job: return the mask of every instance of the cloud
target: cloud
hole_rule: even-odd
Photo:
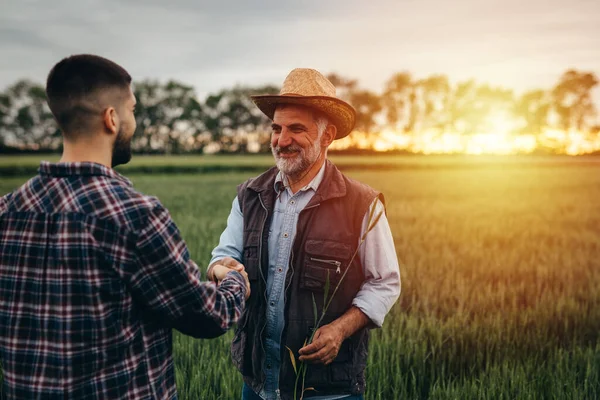
[[[596,19],[600,12],[600,2],[593,0],[532,0],[528,1],[428,0],[390,0],[370,2],[351,0],[286,2],[269,0],[260,2],[222,0],[218,1],[175,1],[143,0],[15,1],[3,6],[0,16],[0,89],[24,76],[42,82],[52,65],[65,56],[83,52],[100,54],[122,64],[136,78],[176,79],[193,85],[202,94],[235,84],[280,83],[290,69],[299,66],[310,66],[326,72],[334,71],[358,79],[361,85],[377,91],[394,72],[409,70],[419,77],[435,72],[448,74],[453,80],[471,77],[509,85],[549,85],[566,68],[575,67],[599,71],[600,26]]]

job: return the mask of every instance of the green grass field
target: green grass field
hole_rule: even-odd
[[[338,157],[333,159],[343,165],[348,174],[384,192],[402,275],[402,294],[381,328],[372,332],[366,399],[600,399],[600,167],[596,158],[492,157]],[[139,191],[158,196],[171,212],[198,264],[205,267],[224,227],[237,184],[256,173],[252,171],[203,173],[162,173],[159,167],[152,173],[129,175]],[[241,379],[228,357],[231,333],[212,341],[195,340],[176,333],[173,345],[180,399],[240,399]],[[137,158],[129,168],[139,165],[196,165],[204,163],[253,163],[265,167],[271,163],[269,157],[180,159]],[[0,179],[0,195],[24,183],[25,175]],[[33,157],[20,160],[35,165]],[[12,165],[3,158],[0,165]]]
[[[442,155],[432,156],[383,154],[369,156],[359,155],[332,154],[330,158],[343,170],[354,169],[382,171],[387,170],[447,169],[496,168],[500,166],[510,168],[532,168],[567,166],[600,166],[600,157],[592,156],[583,156],[575,157],[560,155],[550,157],[537,155],[505,156]],[[273,165],[272,156],[264,155],[221,155],[199,156],[194,155],[182,156],[135,156],[130,163],[118,168],[123,173],[143,174],[150,173],[195,173],[240,172],[257,174]],[[12,155],[0,157],[0,177],[22,176],[35,174],[41,159],[54,162],[59,160],[59,155]]]

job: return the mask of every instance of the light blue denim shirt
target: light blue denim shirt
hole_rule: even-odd
[[[259,395],[266,400],[278,399],[279,374],[281,363],[281,338],[284,326],[285,292],[284,284],[297,225],[299,214],[313,197],[323,178],[325,170],[325,163],[315,178],[306,186],[294,194],[286,183],[280,172],[277,176],[275,186],[276,190],[283,184],[285,188],[275,203],[274,212],[269,231],[269,268],[267,280],[267,302],[265,337],[265,364],[263,368],[266,378],[263,390]],[[385,316],[400,294],[400,278],[398,262],[391,233],[387,219],[384,213],[375,227],[368,235],[359,252],[365,275],[365,281],[352,303],[368,316],[376,326],[381,326]],[[211,264],[225,257],[231,257],[241,262],[243,247],[243,216],[236,196],[233,202],[232,209],[227,221],[227,226],[220,238],[219,244],[212,252]],[[338,396],[321,396],[310,398],[324,400],[343,399],[346,395]],[[361,236],[367,228],[368,212],[363,221]],[[384,206],[378,201],[376,215]]]

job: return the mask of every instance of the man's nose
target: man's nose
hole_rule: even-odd
[[[287,129],[288,128],[283,127],[279,136],[278,141],[278,146],[281,147],[285,147],[291,144],[292,144],[291,132]]]

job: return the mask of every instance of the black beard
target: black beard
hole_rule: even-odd
[[[113,168],[119,165],[127,164],[131,159],[131,138],[125,139],[122,131],[119,131],[113,147],[112,157],[112,161],[111,163]]]

